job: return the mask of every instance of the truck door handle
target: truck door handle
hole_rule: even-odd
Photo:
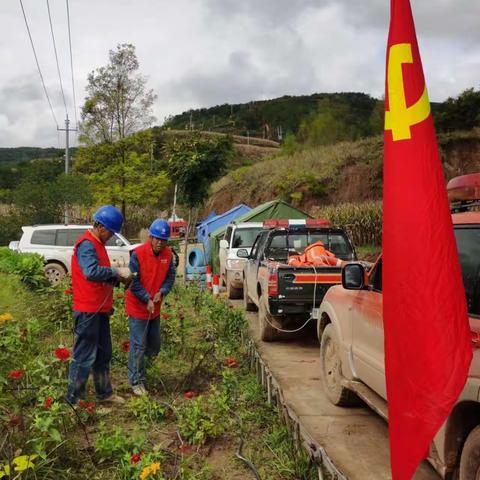
[[[293,274],[285,274],[283,277],[283,279],[289,281],[293,281],[295,279],[295,275]]]

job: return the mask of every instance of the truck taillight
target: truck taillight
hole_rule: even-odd
[[[270,297],[279,295],[278,294],[278,273],[279,272],[275,271],[269,273],[268,282],[268,296]]]

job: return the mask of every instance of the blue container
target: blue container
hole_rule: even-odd
[[[205,256],[203,251],[199,248],[193,248],[188,252],[186,266],[188,273],[188,267],[198,267],[205,266]]]

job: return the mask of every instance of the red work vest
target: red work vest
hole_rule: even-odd
[[[154,255],[150,241],[149,241],[134,249],[139,263],[140,282],[152,299],[160,289],[167,275],[172,258],[172,253],[170,248],[166,247],[156,256]],[[160,302],[154,304],[154,312],[150,315],[147,309],[147,304],[142,302],[128,289],[125,298],[125,303],[127,315],[136,319],[144,320],[153,319],[160,315]]]
[[[93,244],[99,261],[99,265],[103,267],[111,267],[110,261],[104,244],[88,230],[83,236],[78,239],[74,246],[71,262],[71,267],[73,294],[73,310],[81,312],[108,312],[112,310],[113,296],[113,288],[111,284],[90,281],[86,279],[81,268],[80,268],[76,254],[77,248],[82,241],[87,240]]]

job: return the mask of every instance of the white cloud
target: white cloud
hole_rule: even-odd
[[[132,43],[136,45],[142,73],[149,77],[149,84],[159,96],[154,111],[158,119],[192,108],[281,96],[338,91],[361,91],[377,96],[383,93],[386,38],[389,19],[388,0],[370,0],[355,3],[351,0],[180,0],[173,2],[162,0],[70,0],[77,99],[79,107],[83,102],[87,74],[94,69],[107,63],[109,50],[119,43]],[[411,0],[431,99],[440,101],[469,87],[479,87],[477,80],[480,62],[477,46],[480,39],[480,3],[469,0]],[[33,145],[48,146],[57,144],[57,132],[39,80],[19,4],[5,1],[0,3],[3,34],[0,38],[0,62],[5,67],[0,70],[0,146]],[[60,94],[45,3],[37,0],[23,0],[47,86],[59,122],[62,127],[65,115]],[[65,0],[50,0],[64,84],[71,119],[73,119],[65,5]]]

